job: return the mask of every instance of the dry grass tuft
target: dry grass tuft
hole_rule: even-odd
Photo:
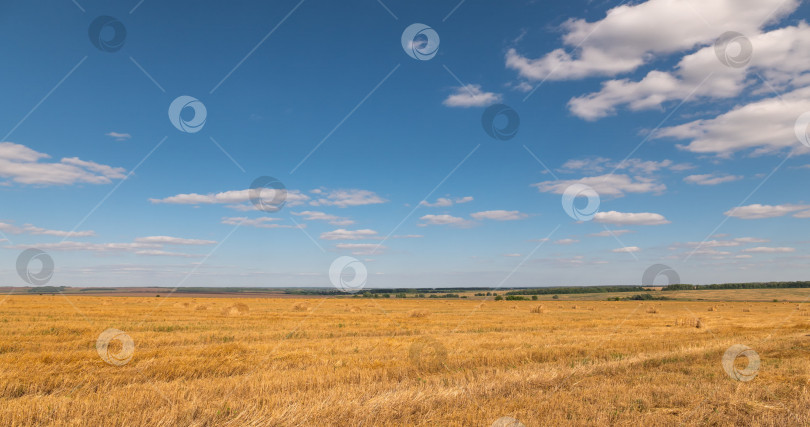
[[[309,305],[303,302],[297,302],[299,303],[295,303],[292,308],[293,308],[294,311],[308,311],[309,309]]]
[[[704,324],[701,318],[686,317],[688,318],[677,318],[675,322],[675,326],[702,328]]]
[[[717,306],[712,306],[710,307],[709,307],[708,311],[712,312],[719,311],[719,307]]]
[[[432,313],[428,310],[424,309],[416,309],[408,311],[408,316],[412,318],[423,318],[428,316]]]
[[[751,310],[747,308],[743,308],[742,311],[745,312],[750,312]]]
[[[652,314],[656,314],[658,313],[658,309],[655,307],[648,307],[646,311],[648,313]]]
[[[240,303],[236,303],[236,304],[223,308],[222,313],[223,315],[230,316],[241,315],[249,313],[249,308],[246,304]]]
[[[353,313],[358,313],[362,311],[362,310],[360,307],[356,306],[351,306],[349,309],[348,307],[346,311]]]
[[[208,309],[208,306],[204,305],[197,305],[195,308],[196,311],[203,311]]]
[[[530,311],[531,313],[542,314],[544,311],[544,307],[543,305],[539,305],[539,306],[532,307]]]

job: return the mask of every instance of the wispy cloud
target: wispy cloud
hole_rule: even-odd
[[[58,162],[50,162],[40,161],[52,157],[47,154],[38,152],[23,145],[7,142],[0,142],[0,177],[22,184],[47,185],[70,185],[79,183],[100,184],[108,184],[114,179],[122,179],[126,177],[126,169],[118,167],[113,167],[89,161],[82,160],[77,157],[63,158]]]
[[[131,135],[128,133],[121,133],[112,131],[105,134],[105,135],[113,138],[117,141],[125,141],[131,138]]]
[[[614,211],[608,211],[606,212],[598,212],[594,217],[594,221],[601,223],[605,223],[617,225],[661,225],[671,223],[663,215],[655,213],[625,213]]]
[[[469,84],[465,86],[454,88],[455,92],[447,97],[443,102],[444,105],[450,107],[461,107],[465,108],[472,107],[482,107],[497,103],[502,101],[502,95],[495,93],[482,91],[481,86],[476,84]]]

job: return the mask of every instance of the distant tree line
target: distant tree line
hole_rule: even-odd
[[[663,291],[699,290],[718,289],[770,289],[793,288],[810,288],[810,282],[806,281],[795,281],[793,282],[765,282],[743,283],[735,283],[715,284],[705,285],[677,284],[669,285],[663,288]]]
[[[556,294],[572,294],[595,293],[622,292],[633,292],[648,291],[641,286],[590,286],[586,287],[557,287],[541,288],[514,290],[505,293],[508,295],[533,295]]]

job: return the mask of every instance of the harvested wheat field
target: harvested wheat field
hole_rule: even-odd
[[[515,419],[526,425],[645,425],[702,424],[803,425],[810,423],[810,362],[810,319],[800,305],[781,303],[626,302],[580,301],[576,307],[536,302],[348,299],[275,299],[84,297],[56,296],[9,296],[0,305],[3,326],[0,330],[0,424],[14,425],[490,425]],[[745,345],[760,358],[759,366],[747,366],[743,356],[724,368],[723,354],[734,345]]]

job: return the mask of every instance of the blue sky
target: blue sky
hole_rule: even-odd
[[[367,267],[369,287],[518,286],[637,284],[651,264],[671,265],[685,283],[807,279],[810,211],[808,149],[796,135],[802,114],[810,110],[810,33],[807,5],[795,0],[646,2],[511,2],[291,1],[202,4],[190,1],[96,2],[76,0],[43,6],[34,2],[6,2],[0,8],[4,76],[0,81],[0,170],[4,250],[0,252],[2,284],[23,286],[14,264],[21,251],[32,246],[48,252],[56,265],[51,284],[78,286],[329,286],[328,269],[337,256],[354,256]],[[255,210],[245,196],[252,182],[263,175],[278,178],[288,189],[287,203],[278,213]],[[415,22],[432,28],[440,38],[438,53],[428,61],[408,57],[401,44],[402,31]],[[492,139],[482,128],[481,115],[492,104],[506,104],[520,116],[519,133],[509,140]],[[183,133],[168,118],[169,104],[182,95],[198,99],[208,113],[199,132]],[[562,208],[562,193],[575,184],[588,186],[599,195],[599,208],[591,220],[577,221]],[[127,29],[124,45],[112,53],[92,45],[87,29],[98,16],[113,16]],[[739,35],[728,47],[716,41],[729,31]],[[108,27],[99,38],[107,41],[113,33]]]

